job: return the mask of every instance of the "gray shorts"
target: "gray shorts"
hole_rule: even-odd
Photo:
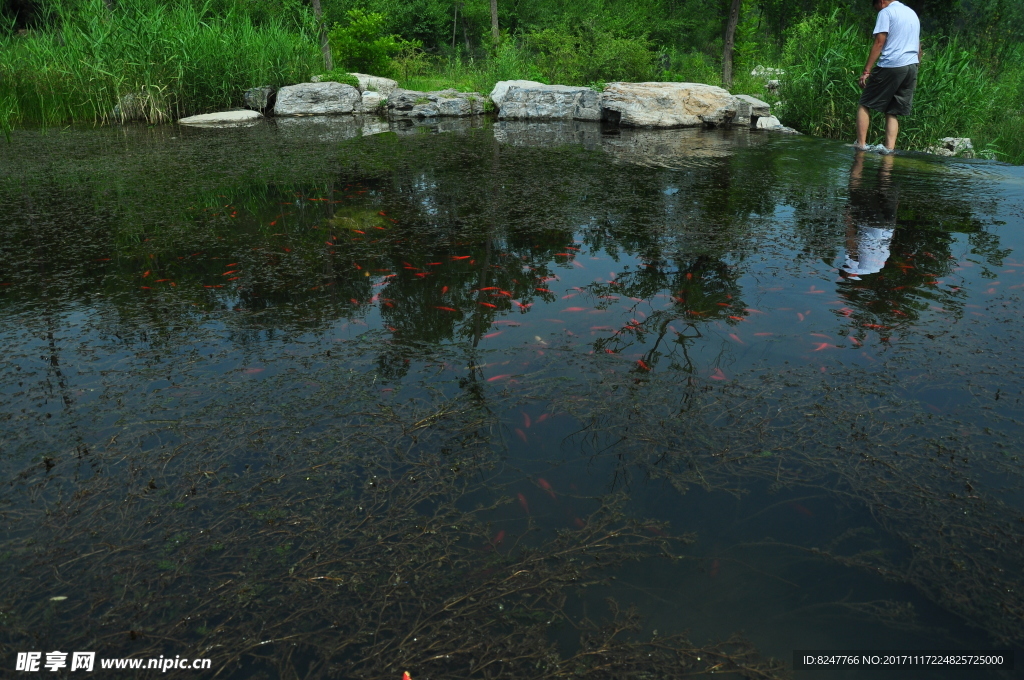
[[[910,115],[912,107],[913,94],[917,83],[918,63],[905,66],[892,68],[875,68],[868,79],[859,103],[867,108],[893,115],[904,116]]]

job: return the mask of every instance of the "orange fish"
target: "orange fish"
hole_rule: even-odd
[[[581,307],[569,307],[564,310],[564,311],[569,312],[576,312],[585,311],[585,308]]]
[[[487,382],[493,382],[502,379],[511,377],[511,374],[501,374],[487,379]]]
[[[552,487],[548,481],[544,478],[538,477],[537,480],[537,484],[546,492],[547,492],[552,499],[556,499],[556,495]]]
[[[551,293],[552,291],[548,290],[550,289],[542,288],[535,288],[536,291],[546,293]]]
[[[746,320],[742,317],[734,316],[731,315],[727,318],[740,321],[744,321]]]
[[[728,380],[724,373],[720,368],[715,368],[712,373],[710,377],[712,380],[716,380],[721,381]]]
[[[451,256],[452,261],[453,260],[461,260],[468,259],[472,256]]]
[[[143,273],[142,278],[145,278],[149,276],[151,272],[148,270]]]
[[[817,343],[814,350],[811,351],[820,351],[829,347],[829,343]]]
[[[531,426],[531,420],[528,414],[524,412],[520,412],[523,417],[524,423],[524,429],[529,429]]]
[[[530,512],[527,500],[523,493],[519,492],[518,495],[518,501],[521,506],[526,514],[530,515]]]
[[[549,418],[549,414],[545,413],[546,414],[543,414],[539,417],[538,418],[536,422],[538,424],[542,422],[543,422]]]
[[[645,362],[641,359],[636,362],[639,368],[644,371],[650,371],[651,367]]]
[[[521,310],[526,311],[528,308],[532,306],[532,303],[527,303],[525,304],[515,300],[513,300],[513,303],[517,305]]]
[[[497,308],[497,306],[491,303],[483,302],[478,302],[479,305],[495,309]]]
[[[435,308],[440,310],[452,312],[457,312],[458,310],[454,308],[442,306],[436,306]]]
[[[497,287],[492,286],[490,287],[485,287],[477,289],[479,291],[488,291],[499,290],[499,288]]]
[[[741,345],[745,344],[735,333],[731,333],[730,332],[729,337],[736,342]]]
[[[518,437],[525,443],[527,442],[527,436],[524,431],[516,427],[514,431]]]
[[[483,338],[489,339],[497,336],[501,334],[503,331],[497,331],[487,334],[483,335]]]

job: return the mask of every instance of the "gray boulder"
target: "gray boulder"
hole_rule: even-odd
[[[508,91],[512,87],[529,88],[544,85],[536,81],[524,80],[509,80],[507,81],[500,81],[496,83],[489,96],[491,100],[499,109]]]
[[[322,82],[320,83],[305,83],[283,87],[278,91],[273,111],[275,116],[325,115],[351,113],[355,110],[357,104],[361,104],[361,95],[357,89],[351,86],[335,82]]]
[[[961,138],[947,137],[940,140],[939,146],[935,147],[929,147],[925,152],[943,156],[958,156],[968,158],[974,158],[974,148],[971,138]]]
[[[387,99],[387,106],[390,116],[398,118],[415,118],[460,117],[483,113],[483,97],[478,93],[462,93],[453,89],[431,92],[421,92],[397,88]]]
[[[771,115],[770,106],[769,104],[753,96],[740,94],[742,95],[734,95],[738,105],[737,116],[733,124],[748,124],[752,127],[756,127],[757,120]],[[747,119],[745,122],[743,118]]]
[[[236,110],[197,115],[179,119],[177,122],[182,125],[201,127],[212,127],[216,128],[252,126],[264,117],[259,112],[251,110]]]
[[[243,95],[245,106],[256,111],[263,112],[273,108],[276,92],[275,88],[268,86],[262,86],[246,90]]]
[[[498,118],[502,120],[547,119],[601,120],[600,95],[591,88],[559,85],[532,85],[525,87],[510,86],[502,100]]]
[[[359,90],[363,93],[370,91],[379,93],[382,98],[388,98],[394,90],[398,89],[398,85],[397,81],[387,78],[359,73],[351,73],[359,82]]]
[[[602,119],[629,127],[642,127],[663,128],[678,127],[723,126],[732,124],[740,108],[740,102],[723,88],[703,84],[662,82],[624,83],[608,83],[601,97]],[[749,115],[745,124],[749,125]]]
[[[361,101],[357,109],[359,112],[366,113],[377,113],[385,99],[381,94],[377,92],[368,90],[362,93]]]

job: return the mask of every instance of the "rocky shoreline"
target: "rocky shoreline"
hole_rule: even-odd
[[[795,133],[771,114],[769,104],[749,95],[734,95],[719,87],[696,83],[652,82],[637,83],[611,82],[600,92],[588,87],[552,85],[522,80],[498,82],[489,95],[448,90],[424,92],[402,89],[395,80],[364,74],[351,74],[358,82],[358,87],[336,82],[314,80],[280,88],[262,87],[250,89],[245,94],[247,109],[180,118],[178,124],[211,127],[252,125],[266,114],[281,118],[289,117],[373,114],[393,120],[427,120],[468,117],[493,111],[501,121],[598,121],[613,127],[663,129],[672,128],[729,128],[734,127]]]

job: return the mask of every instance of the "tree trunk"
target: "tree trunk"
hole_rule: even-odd
[[[496,50],[500,37],[498,15],[497,4],[497,0],[490,0],[491,24],[492,41],[495,49]]]
[[[727,89],[731,88],[732,82],[734,42],[736,29],[738,24],[739,13],[742,0],[732,0],[730,13],[728,17],[724,39],[724,44],[722,68],[722,74],[723,86]]]
[[[326,28],[324,24],[322,10],[320,0],[312,0],[312,4],[316,21],[318,26],[320,44],[324,59],[326,71],[329,72],[334,68],[332,55],[327,34]]]

